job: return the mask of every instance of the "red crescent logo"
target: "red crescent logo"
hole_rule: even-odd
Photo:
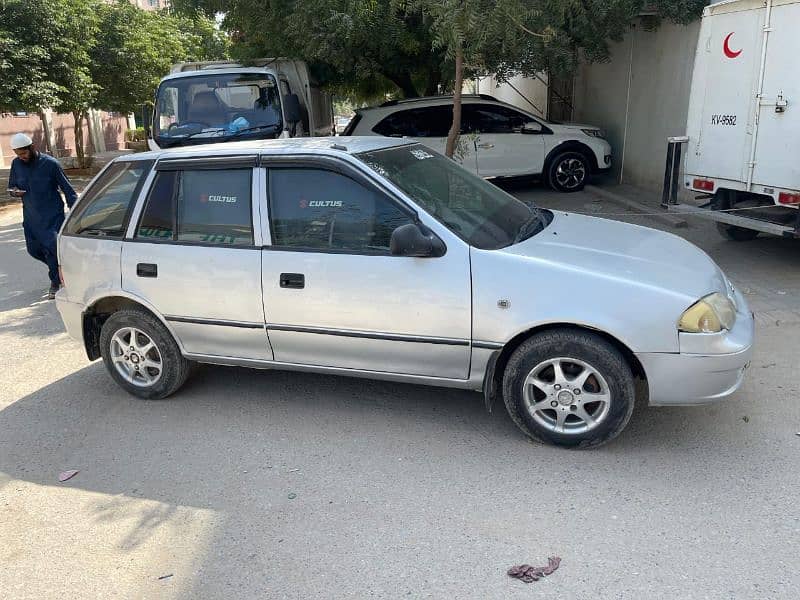
[[[724,43],[724,52],[726,56],[730,59],[734,59],[742,54],[743,50],[735,51],[731,49],[729,44],[732,37],[735,34],[732,32],[725,38]]]

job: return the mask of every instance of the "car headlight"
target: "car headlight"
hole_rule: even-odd
[[[597,138],[604,139],[606,134],[602,131],[598,129],[582,129],[583,133],[591,137],[595,137]]]
[[[723,329],[730,330],[736,322],[736,307],[729,298],[719,293],[714,293],[700,300],[684,312],[679,321],[678,327],[681,332],[690,333],[720,333]]]

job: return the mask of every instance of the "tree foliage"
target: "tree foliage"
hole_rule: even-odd
[[[97,108],[128,113],[151,99],[159,80],[174,62],[225,58],[229,42],[215,27],[214,21],[201,14],[173,15],[166,11],[142,11],[125,0],[109,3],[99,0],[0,0],[0,110],[37,112],[47,108],[72,113],[75,120],[76,153],[80,164],[84,162],[83,123],[90,109]]]

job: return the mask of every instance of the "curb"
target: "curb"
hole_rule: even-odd
[[[661,207],[654,207],[650,205],[633,200],[615,192],[600,188],[593,185],[587,185],[586,190],[595,195],[627,208],[634,212],[642,214],[646,214],[652,219],[662,224],[676,228],[686,228],[689,226],[688,222],[685,218],[664,212],[660,214]]]

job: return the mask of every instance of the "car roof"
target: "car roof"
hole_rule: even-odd
[[[205,144],[172,148],[126,155],[116,160],[155,160],[163,158],[190,158],[196,156],[204,157],[249,154],[326,154],[330,155],[343,154],[355,154],[417,143],[410,139],[375,136],[354,136],[352,137],[327,137],[254,140]]]
[[[397,112],[403,110],[409,110],[414,108],[435,106],[452,104],[453,100],[453,95],[440,95],[436,96],[422,97],[390,101],[377,106],[356,109],[357,113]],[[464,94],[462,97],[462,104],[473,104],[475,103],[497,105],[508,107],[521,112],[530,112],[526,109],[522,109],[500,100],[492,96],[483,94]]]

